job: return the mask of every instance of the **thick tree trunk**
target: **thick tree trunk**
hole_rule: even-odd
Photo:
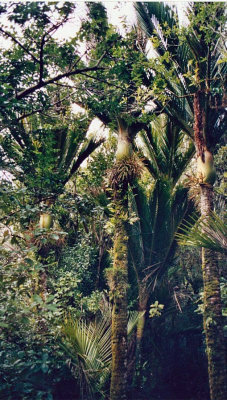
[[[128,275],[128,260],[127,237],[127,233],[124,226],[124,222],[119,219],[117,223],[116,230],[114,248],[114,258],[113,275],[114,286],[113,290],[114,296],[114,302],[112,316],[112,373],[111,377],[110,400],[126,400],[127,370],[127,297]]]
[[[128,220],[128,187],[140,174],[141,169],[140,165],[133,156],[132,139],[141,128],[141,124],[135,123],[129,126],[125,119],[118,117],[118,142],[116,154],[116,162],[110,177],[110,181],[114,196],[115,218],[114,260],[113,268],[109,275],[110,281],[110,287],[112,279],[112,290],[114,303],[112,317],[112,369],[110,395],[110,400],[126,400],[127,370],[127,298],[128,276],[128,233],[127,228]]]
[[[114,260],[112,272],[109,280],[113,295],[112,328],[112,368],[110,394],[110,400],[126,400],[127,378],[127,299],[128,277],[128,238],[125,218],[128,212],[127,194],[128,188],[127,176],[120,180],[117,170],[119,165],[123,166],[125,160],[130,158],[132,150],[127,128],[124,121],[119,120],[118,146],[116,156],[116,175],[114,187],[115,221],[114,256]]]
[[[226,389],[226,369],[225,348],[222,317],[222,305],[220,291],[220,280],[216,256],[215,252],[202,248],[202,265],[204,292],[204,329],[206,340],[206,350],[208,361],[208,371],[210,391],[210,396],[211,400],[226,400],[227,396]],[[197,169],[201,192],[200,196],[201,212],[201,217],[208,218],[213,208],[213,185],[215,178],[212,153],[207,148],[205,127],[207,126],[205,118],[204,104],[205,104],[204,94],[200,89],[194,96],[194,137],[197,155]]]
[[[202,265],[204,289],[204,330],[206,338],[206,349],[208,361],[208,369],[211,400],[224,400],[227,398],[226,389],[226,373],[225,350],[222,315],[222,308],[220,290],[220,282],[218,266],[215,252],[207,249],[202,248]],[[208,217],[212,209],[212,199],[213,191],[212,186],[206,185],[201,185],[201,216]]]

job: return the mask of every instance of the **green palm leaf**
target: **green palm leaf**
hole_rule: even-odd
[[[84,319],[73,321],[70,317],[62,326],[62,334],[63,336],[60,344],[65,353],[70,357],[75,367],[73,371],[76,378],[79,380],[81,388],[81,395],[85,394],[85,395],[92,399],[96,391],[102,392],[102,387],[103,383],[107,378],[110,372],[111,352],[111,330],[109,322],[104,318],[88,323]]]
[[[184,133],[179,126],[174,124],[166,115],[160,114],[151,124],[146,130],[140,133],[140,142],[137,143],[137,148],[140,152],[143,162],[155,180],[161,177],[169,177],[175,185],[187,166],[194,154],[195,150],[193,142],[189,139],[187,141]]]
[[[103,316],[89,322],[83,319],[77,320],[70,318],[65,321],[62,327],[62,338],[60,341],[60,345],[64,352],[72,361],[75,367],[73,370],[76,378],[79,379],[81,387],[81,392],[87,394],[85,395],[92,399],[96,392],[102,393],[103,387],[110,373],[111,357],[111,321]],[[142,312],[133,311],[129,313],[128,322],[128,335],[130,335],[135,327]]]
[[[95,138],[91,137],[90,139],[86,139],[79,149],[74,160],[73,161],[70,169],[69,169],[67,181],[71,178],[81,165],[89,156],[96,149],[104,142],[104,139],[96,140]]]
[[[227,228],[225,223],[217,214],[213,213],[207,218],[200,218],[198,221],[194,218],[187,222],[184,222],[181,227],[182,233],[177,233],[177,238],[180,245],[184,245],[196,247],[202,247],[219,252],[226,254],[227,252]]]

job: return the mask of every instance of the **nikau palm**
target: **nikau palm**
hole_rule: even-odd
[[[126,400],[127,368],[127,307],[128,303],[127,299],[128,279],[128,192],[129,186],[139,174],[140,168],[138,162],[133,155],[132,144],[132,139],[137,132],[135,125],[128,125],[124,116],[118,117],[118,142],[116,154],[116,160],[110,175],[110,186],[113,191],[114,221],[115,230],[114,237],[113,260],[113,268],[108,271],[108,278],[110,287],[113,297],[112,327],[112,367],[110,395],[110,400]]]
[[[74,115],[67,109],[67,117],[56,109],[47,117],[34,115],[26,118],[14,125],[7,135],[2,135],[1,146],[5,157],[12,161],[13,168],[8,169],[10,172],[25,183],[33,198],[34,203],[38,203],[43,204],[40,216],[40,228],[45,228],[49,229],[53,223],[53,219],[50,211],[50,207],[62,192],[65,186],[78,170],[81,165],[91,153],[103,143],[103,139],[96,140],[94,136],[87,137],[87,131],[91,122],[90,118],[80,113]],[[62,105],[60,98],[58,103]]]
[[[107,272],[109,284],[113,299],[112,326],[112,358],[110,400],[126,400],[127,370],[127,311],[128,305],[127,300],[128,278],[128,192],[129,186],[140,173],[141,165],[133,154],[132,142],[137,133],[141,130],[144,124],[141,119],[143,106],[137,100],[137,80],[142,79],[140,71],[145,57],[137,51],[135,36],[135,32],[123,37],[114,31],[111,25],[108,29],[105,23],[106,13],[101,3],[89,3],[89,8],[92,12],[90,18],[94,18],[94,10],[103,14],[103,25],[102,42],[96,31],[92,32],[97,21],[91,26],[92,41],[97,40],[100,44],[100,48],[106,47],[106,56],[103,60],[105,74],[95,84],[88,76],[85,86],[84,82],[78,95],[78,104],[83,104],[98,118],[117,133],[117,143],[116,160],[109,177],[109,182],[113,198],[113,216],[114,232],[113,255],[113,267]],[[99,57],[98,51],[97,54],[92,53],[92,58]]]
[[[156,72],[154,81],[161,78],[165,95],[168,100],[164,106],[163,111],[167,113],[174,122],[177,118],[185,131],[193,138],[198,162],[198,181],[200,188],[201,215],[205,221],[212,212],[213,204],[213,187],[215,176],[213,158],[213,149],[225,127],[224,121],[225,95],[223,87],[226,71],[226,64],[222,62],[222,48],[225,44],[222,40],[222,30],[225,24],[225,16],[224,5],[220,3],[210,4],[194,3],[188,13],[190,25],[183,33],[184,40],[180,40],[179,27],[172,8],[162,3],[152,3],[136,3],[136,7],[141,26],[149,37],[156,38],[156,50],[160,60],[152,66]],[[202,248],[202,265],[204,288],[204,327],[206,342],[211,400],[226,400],[226,374],[225,353],[222,321],[219,273],[215,253],[211,250]],[[160,103],[156,100],[156,105],[160,108]]]
[[[132,185],[132,208],[139,220],[129,227],[129,250],[138,286],[138,305],[139,309],[143,314],[138,322],[137,333],[137,354],[139,359],[141,342],[143,335],[145,320],[145,314],[150,295],[156,284],[173,260],[177,246],[175,235],[179,230],[182,220],[187,219],[192,214],[193,210],[192,204],[187,200],[187,189],[182,186],[179,182],[194,152],[194,147],[191,141],[183,151],[183,145],[185,141],[185,136],[179,127],[173,125],[171,121],[163,115],[160,115],[150,126],[148,130],[141,133],[141,138],[143,143],[141,147],[143,163],[151,174],[154,180],[153,188],[147,194],[138,182]]]

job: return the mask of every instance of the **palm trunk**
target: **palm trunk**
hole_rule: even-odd
[[[202,250],[202,266],[204,290],[204,330],[206,338],[206,349],[208,361],[208,370],[211,400],[224,400],[227,398],[226,389],[226,375],[225,352],[225,347],[223,331],[222,308],[220,290],[220,280],[218,266],[215,252],[204,248]],[[212,209],[212,200],[213,190],[211,186],[201,185],[201,212],[202,216],[207,217]]]
[[[119,220],[116,224],[116,229],[114,245],[114,264],[113,268],[114,280],[114,302],[112,314],[112,373],[111,377],[110,400],[126,400],[127,369],[127,297],[128,275],[128,269],[127,234],[124,221],[119,218]]]
[[[111,184],[114,196],[115,219],[114,260],[113,268],[109,275],[110,281],[110,287],[112,282],[113,304],[112,321],[112,369],[110,395],[110,400],[126,400],[127,372],[127,298],[128,276],[128,231],[127,227],[128,209],[128,187],[140,174],[142,170],[141,166],[133,156],[132,139],[141,128],[141,124],[135,122],[130,127],[124,119],[118,118],[119,131],[118,132],[118,144],[116,154],[116,162],[110,177]]]
[[[121,180],[115,181],[114,188],[115,222],[114,255],[114,260],[111,280],[112,282],[113,301],[112,322],[112,368],[110,394],[110,400],[126,400],[127,374],[127,298],[128,276],[128,238],[125,218],[128,212],[127,196],[128,186],[127,176]],[[124,125],[123,121],[119,121],[118,148],[117,148],[115,169],[119,165],[123,166],[125,160],[131,157],[131,144],[129,138],[128,131]]]
[[[226,389],[226,371],[225,348],[222,315],[222,305],[220,291],[220,281],[216,255],[214,251],[209,250],[202,248],[202,265],[204,292],[204,329],[206,340],[206,349],[208,361],[208,371],[210,391],[210,396],[211,400],[224,400],[227,398]],[[194,136],[198,162],[198,178],[203,181],[200,183],[201,195],[200,199],[201,209],[201,216],[207,218],[210,214],[213,208],[213,177],[213,158],[211,153],[207,149],[206,145],[204,128],[206,125],[204,109],[202,105],[204,100],[200,91],[195,94],[194,101]]]

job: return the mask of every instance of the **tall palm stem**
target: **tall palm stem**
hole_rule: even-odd
[[[142,27],[147,35],[156,37],[160,42],[157,51],[161,57],[168,51],[171,59],[171,64],[180,83],[172,86],[172,79],[166,79],[167,95],[169,90],[177,96],[170,97],[170,103],[163,109],[175,121],[178,114],[183,121],[184,129],[194,140],[198,162],[198,177],[201,189],[201,212],[202,218],[207,218],[211,213],[213,207],[212,202],[213,186],[215,174],[211,149],[223,133],[224,129],[224,99],[225,93],[217,77],[224,79],[226,72],[226,64],[222,63],[219,67],[219,60],[222,56],[221,33],[225,27],[226,21],[224,17],[225,10],[221,3],[205,5],[199,2],[193,2],[188,11],[190,22],[189,28],[183,44],[180,39],[180,35],[174,34],[173,26],[177,23],[172,8],[160,2],[137,3],[138,16]],[[227,398],[225,383],[225,369],[224,346],[221,312],[221,301],[216,257],[213,251],[202,249],[202,262],[204,286],[204,328],[206,339],[211,400],[223,400]],[[187,77],[188,65],[193,59],[195,75]],[[210,102],[215,102],[217,91],[221,92],[217,100],[223,104],[215,109]],[[163,79],[169,70],[169,65],[163,62]],[[171,35],[165,35],[166,23],[171,31]],[[183,100],[178,98],[179,94],[184,96],[186,91],[187,97]],[[206,17],[202,17],[206,6]],[[190,102],[194,95],[194,103]],[[194,122],[194,129],[192,129],[192,122]],[[190,133],[186,126],[190,127]],[[192,76],[194,80],[192,85]]]
[[[204,325],[204,330],[206,338],[206,348],[208,363],[208,370],[211,400],[222,400],[226,399],[226,375],[225,352],[225,347],[223,331],[222,308],[220,289],[220,279],[216,253],[212,250],[202,248],[202,267],[204,291],[204,313],[203,317]],[[212,201],[213,193],[213,187],[205,185],[201,185],[201,215],[206,218],[210,215],[213,207]]]
[[[118,176],[118,166],[123,166],[125,160],[130,157],[132,150],[132,146],[130,140],[128,130],[123,120],[119,119],[118,145],[117,147],[115,169],[117,173],[113,175],[115,184],[113,185],[114,191],[115,222],[114,253],[113,267],[111,279],[112,283],[113,300],[112,323],[112,337],[111,341],[112,351],[112,359],[110,396],[110,400],[126,400],[127,368],[127,298],[128,276],[128,236],[125,218],[128,212],[128,203],[127,199],[128,185],[128,178]]]
[[[204,291],[204,313],[203,317],[204,325],[204,329],[206,340],[206,348],[208,363],[208,369],[210,392],[211,400],[226,400],[226,373],[225,350],[222,315],[222,306],[220,290],[220,280],[218,266],[215,251],[202,248],[202,267]],[[195,94],[194,105],[194,134],[197,157],[203,160],[205,167],[205,153],[207,149],[203,133],[204,127],[206,126],[202,104],[201,94],[199,92]],[[202,182],[200,185],[200,193],[201,215],[204,219],[210,216],[213,209],[213,183]]]
[[[114,263],[113,267],[114,281],[114,301],[112,315],[112,373],[111,377],[110,400],[126,400],[127,363],[127,299],[128,273],[128,239],[125,224],[120,215],[116,215],[117,219],[115,227],[114,252]],[[118,205],[122,203],[120,198],[117,201]],[[127,211],[125,204],[123,210]]]

